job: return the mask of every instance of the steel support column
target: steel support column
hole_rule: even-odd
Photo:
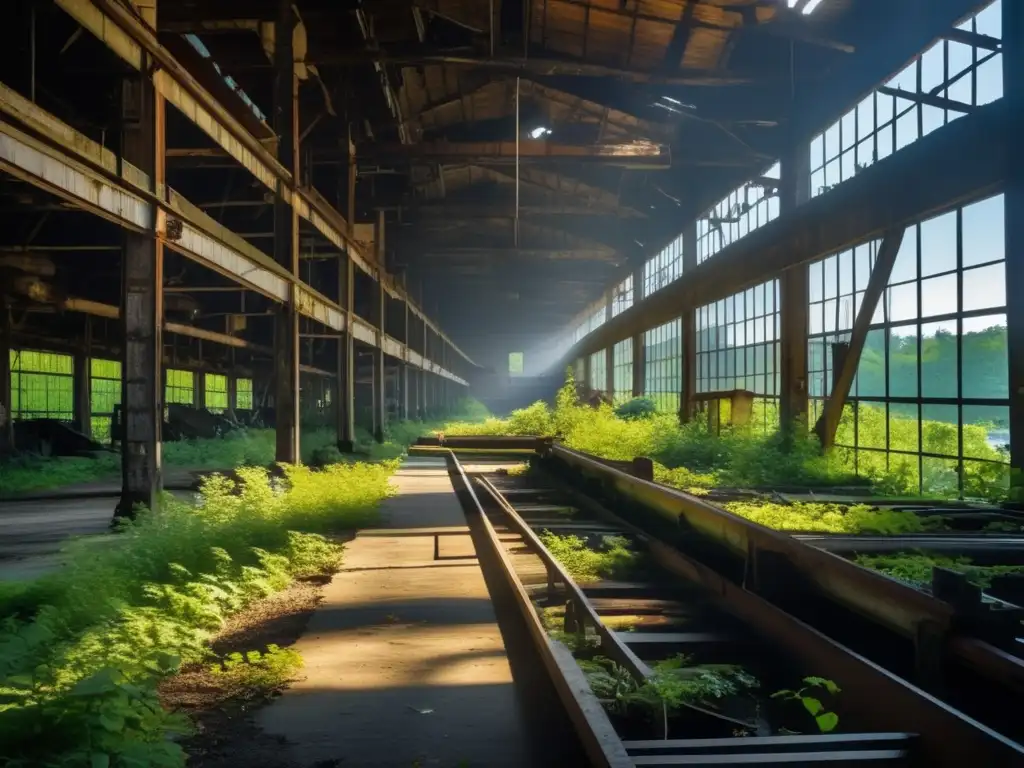
[[[150,231],[145,233],[125,232],[122,259],[121,321],[124,344],[122,367],[122,490],[114,518],[132,518],[138,505],[156,509],[162,487],[161,451],[164,389],[162,385],[163,243],[158,234],[157,212],[154,206]],[[164,102],[151,78],[161,78],[161,73],[153,70],[152,62],[143,54],[144,66],[122,82],[122,157],[150,176],[157,196],[164,196],[165,121]],[[155,8],[150,8],[146,21],[156,28]]]
[[[861,356],[871,323],[890,277],[903,240],[905,230],[901,228],[886,234],[881,243],[852,331],[848,349],[841,361],[835,361],[836,369],[832,388],[815,428],[824,451],[833,447],[836,432]]]
[[[12,380],[10,361],[12,344],[10,315],[4,299],[0,295],[0,456],[14,451],[13,425]]]
[[[355,447],[355,374],[354,337],[351,331],[354,314],[354,290],[355,284],[354,263],[347,253],[341,252],[338,259],[338,301],[346,313],[346,330],[339,334],[337,350],[336,404],[335,408],[336,424],[336,437],[338,450],[343,453],[352,453]]]
[[[696,309],[686,309],[681,316],[681,386],[679,418],[681,422],[689,422],[693,415],[694,397],[696,393],[697,354]],[[697,267],[697,234],[696,221],[689,224],[683,233],[682,254],[684,280],[686,274]]]
[[[1002,47],[1004,100],[1008,109],[1008,118],[1004,127],[1008,156],[1008,178],[1004,195],[1005,215],[1006,297],[1016,297],[1007,301],[1007,327],[1009,370],[1008,390],[1010,397],[1010,461],[1013,472],[1012,485],[1018,488],[1024,484],[1024,479],[1020,474],[1024,468],[1024,304],[1019,300],[1024,293],[1024,145],[1020,140],[1024,126],[1024,4],[1004,0],[1002,7]]]
[[[205,374],[201,371],[196,371],[193,375],[193,407],[196,409],[202,409],[206,407]]]
[[[299,318],[295,285],[290,286],[291,301],[276,308],[274,346],[276,441],[276,458],[277,462],[296,463],[299,459],[300,428],[299,419]],[[291,0],[280,0],[275,36],[274,62],[275,74],[274,97],[274,129],[278,137],[278,160],[295,178],[299,167],[298,96],[298,79],[295,73],[293,49],[293,32],[296,21]],[[274,260],[298,276],[299,249],[298,244],[299,227],[297,210],[283,197],[283,185],[279,183],[274,203]]]
[[[83,434],[91,435],[91,393],[90,362],[87,350],[83,349],[73,356],[73,420],[76,429]]]
[[[610,344],[604,351],[605,357],[605,379],[603,386],[610,401],[614,401],[614,345]],[[613,315],[614,286],[605,292],[605,322],[610,321]]]
[[[645,372],[644,333],[633,334],[632,341],[632,397],[640,397],[644,396],[645,382]],[[633,271],[633,306],[637,305],[644,300],[644,266],[641,262]]]
[[[802,264],[783,271],[779,277],[780,309],[780,428],[790,434],[805,434],[808,427],[808,392],[807,377],[808,355],[808,265]],[[810,175],[808,146],[795,141],[781,161],[780,200],[780,216],[788,215],[810,198]]]
[[[399,364],[399,385],[400,419],[407,420],[411,419],[410,409],[409,386],[411,377],[410,366],[407,359],[403,359]],[[402,302],[403,326],[403,341],[408,352],[410,337],[410,314],[408,301],[406,297]],[[407,297],[407,284],[405,287]]]
[[[233,373],[229,373],[226,378],[227,396],[227,410],[229,415],[232,419],[236,419],[237,399],[237,376]]]
[[[371,317],[377,333],[377,346],[371,351],[372,359],[372,410],[373,416],[372,431],[375,441],[383,444],[386,421],[384,348],[387,296],[384,290],[384,283],[382,279],[373,285],[373,300]],[[384,212],[380,210],[376,224],[375,239],[377,262],[383,271],[385,249],[384,245],[385,229]]]

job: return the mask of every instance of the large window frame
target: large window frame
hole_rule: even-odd
[[[860,473],[909,472],[918,492],[948,496],[984,496],[980,482],[1007,482],[1009,470],[1007,448],[1010,406],[1006,341],[1006,300],[1003,197],[996,194],[909,226],[882,299],[874,315],[836,443],[849,451],[855,471]],[[880,244],[874,240],[809,265],[809,332],[808,381],[812,418],[816,420],[830,391],[833,372],[831,343],[849,336]],[[982,334],[967,345],[964,340],[971,334]],[[1000,428],[990,431],[982,425],[987,421]],[[983,359],[977,350],[988,349]]]
[[[778,217],[780,213],[779,184],[781,177],[781,163],[777,162],[761,176],[742,184],[721,200],[697,221],[697,262],[702,263],[733,243]]]
[[[656,255],[645,262],[644,269],[644,277],[643,296],[647,297],[682,276],[683,272],[683,236],[679,235]]]
[[[653,401],[660,412],[679,412],[682,383],[681,319],[676,319],[644,332],[644,395]]]
[[[932,45],[828,128],[812,140],[809,148],[812,197],[823,194],[874,163],[887,157],[946,124],[966,114],[973,108],[996,100],[1002,96],[1002,53],[943,38]],[[961,30],[1001,40],[1001,0],[996,1],[957,27]],[[944,107],[923,103],[917,96],[942,98],[947,102]]]
[[[615,344],[613,348],[613,379],[614,391],[612,395],[613,399],[616,403],[625,402],[633,398],[633,338],[629,337]]]
[[[11,411],[9,415],[12,420],[50,419],[71,423],[74,419],[74,365],[72,356],[51,352],[28,349],[10,349],[9,354],[11,377]]]

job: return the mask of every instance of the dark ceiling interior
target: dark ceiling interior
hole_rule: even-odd
[[[926,43],[932,16],[940,30],[978,4],[959,0],[886,0],[393,0],[295,0],[300,23],[293,45],[301,66],[300,113],[302,177],[342,212],[348,211],[346,166],[350,136],[359,162],[355,206],[357,222],[387,221],[385,262],[454,341],[480,364],[499,366],[509,351],[528,350],[561,331],[614,281],[677,236],[686,223],[735,187],[774,163],[791,138],[809,135]],[[52,2],[18,2],[0,35],[6,83],[106,147],[116,145],[119,83],[126,71],[115,57]],[[159,40],[259,138],[273,143],[273,33],[279,0],[159,0]],[[272,243],[272,208],[265,190],[180,114],[168,109],[168,183],[206,212],[268,254]],[[0,184],[0,214],[9,246],[84,244],[97,248],[91,255],[49,253],[69,270],[77,290],[99,300],[116,301],[118,280],[117,235],[108,227],[10,178]],[[187,284],[224,282],[183,259],[171,259],[166,274]],[[237,295],[202,294],[202,311],[213,316],[238,303]],[[309,237],[303,274],[334,268],[317,260],[324,250]],[[196,35],[210,54],[207,59],[183,36]],[[265,305],[257,296],[247,309]],[[235,92],[220,75],[233,77]]]

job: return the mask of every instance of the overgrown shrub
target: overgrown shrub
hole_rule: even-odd
[[[652,417],[658,412],[656,403],[651,399],[643,397],[635,397],[615,407],[614,412],[616,416],[626,420]]]
[[[239,469],[240,487],[225,477],[213,476],[204,483],[195,508],[166,496],[159,513],[144,512],[113,538],[73,543],[66,568],[0,593],[0,725],[0,751],[12,766],[107,765],[121,767],[183,765],[182,750],[166,738],[183,725],[155,705],[156,683],[180,664],[207,659],[207,641],[229,614],[288,585],[294,577],[328,571],[337,565],[341,549],[320,534],[333,530],[362,526],[373,520],[377,503],[389,493],[388,477],[395,465],[353,464],[331,466],[317,473],[304,466],[287,468],[284,480],[272,480],[264,469]]]

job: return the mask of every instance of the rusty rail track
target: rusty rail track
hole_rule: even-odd
[[[951,662],[988,679],[996,692],[1024,692],[1024,662],[1017,649],[1024,610],[995,601],[981,601],[976,595],[943,599],[856,564],[788,533],[773,530],[732,514],[693,495],[637,477],[584,454],[554,443],[541,449],[542,465],[581,491],[601,497],[665,542],[728,575],[732,582],[806,619],[819,607],[827,607],[835,618],[858,617],[877,632],[880,628],[910,643],[910,668],[898,670],[925,688],[943,695]]]
[[[1024,765],[1024,748],[796,619],[769,600],[615,514],[593,498],[554,481],[524,483],[514,478],[469,477],[453,451],[448,455],[452,473],[479,518],[553,680],[578,729],[594,765],[739,765],[763,762],[794,765],[910,764],[937,765]],[[597,638],[602,653],[639,681],[651,674],[650,661],[682,650],[721,655],[755,647],[754,656],[785,660],[786,668],[833,679],[841,688],[842,717],[860,732],[806,736],[717,736],[713,738],[622,739],[594,696],[567,648],[547,634],[533,602],[540,599],[565,605],[565,631],[578,634],[588,629]],[[591,536],[622,534],[643,550],[669,581],[634,584],[577,584],[540,541],[538,528]],[[649,616],[695,615],[695,604],[708,607],[685,632],[615,632],[605,619],[616,600],[653,603]],[[736,718],[696,705],[686,713],[690,721],[701,723],[696,733],[713,735],[736,725]],[[523,552],[541,562],[541,572],[523,571]],[[605,472],[624,473],[594,461]],[[541,451],[558,451],[560,446],[544,446]],[[571,519],[557,512],[572,509]]]

